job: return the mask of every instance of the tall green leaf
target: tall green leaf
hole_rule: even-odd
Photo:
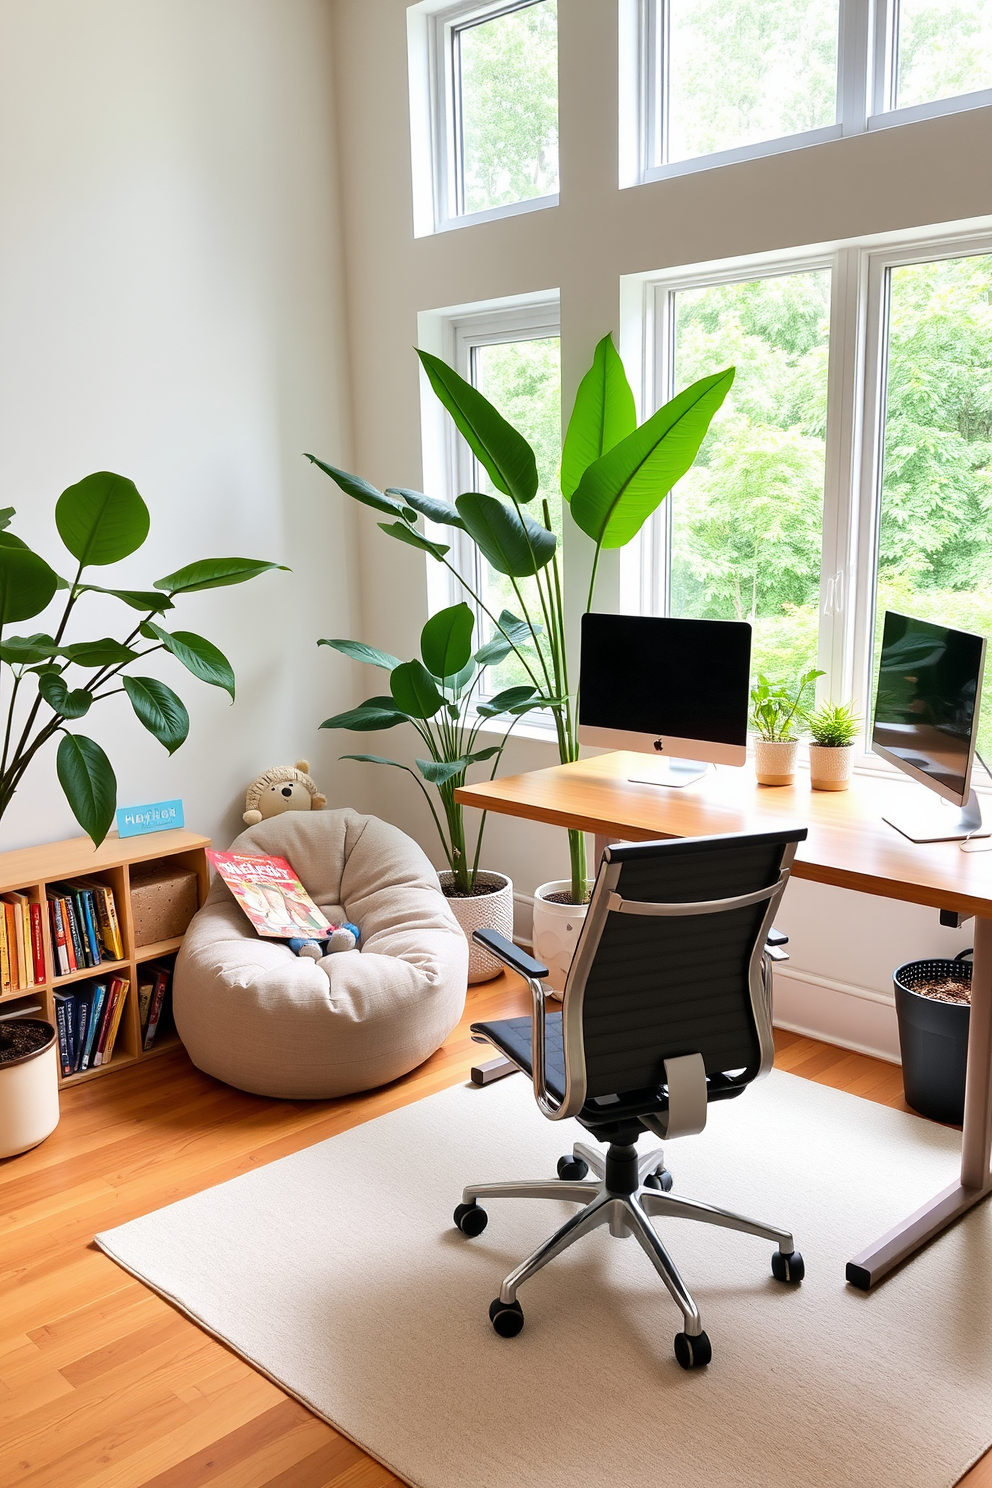
[[[444,700],[438,690],[432,677],[419,661],[414,660],[402,664],[390,673],[390,688],[396,706],[404,713],[414,718],[426,719],[434,716],[444,704]]]
[[[39,676],[38,689],[41,695],[57,714],[70,719],[76,719],[86,714],[93,700],[92,694],[84,689],[69,690],[62,676],[55,672],[44,672]]]
[[[161,612],[174,608],[172,601],[167,595],[153,591],[120,590],[87,584],[79,586],[79,592],[92,592],[105,594],[116,598],[135,610],[146,612]]]
[[[96,668],[125,663],[136,658],[139,653],[113,638],[108,637],[94,641],[75,643],[62,647],[60,652],[67,660],[83,667]]]
[[[462,602],[439,611],[428,620],[421,633],[421,656],[428,671],[437,679],[453,677],[464,669],[471,659],[471,642],[475,619],[472,611],[466,603]]]
[[[55,515],[57,528],[65,546],[81,565],[107,565],[120,561],[138,549],[147,537],[150,523],[148,510],[132,480],[106,471],[92,474],[64,491],[57,502]]]
[[[216,686],[228,692],[233,702],[235,696],[235,675],[229,662],[222,652],[208,640],[194,633],[182,632],[169,633],[153,622],[149,622],[141,628],[143,633],[157,637],[165,647],[192,674],[210,685]]]
[[[516,578],[532,576],[551,561],[557,545],[556,536],[524,513],[519,513],[494,497],[477,493],[465,493],[457,498],[456,504],[468,532],[490,564],[500,572]]]
[[[498,490],[522,503],[531,501],[539,490],[536,458],[530,445],[481,393],[438,357],[418,349],[418,355],[436,394]]]
[[[0,659],[11,665],[29,665],[54,658],[60,651],[53,637],[43,633],[36,633],[29,636],[8,636],[0,646]]]
[[[358,707],[336,715],[324,721],[319,727],[329,729],[348,729],[354,731],[378,731],[385,730],[410,721],[409,715],[397,707],[393,697],[379,697],[369,699]]]
[[[386,494],[401,498],[416,512],[437,524],[452,526],[463,530],[463,524],[455,507],[444,501],[407,488],[386,488]]]
[[[341,639],[320,639],[317,644],[329,647],[352,659],[376,666],[390,672],[401,663],[399,659],[364,643]]]
[[[334,481],[342,491],[361,503],[384,513],[402,517],[408,521],[415,521],[415,513],[411,511],[406,503],[383,493],[363,478],[352,474],[329,464],[310,454],[304,456],[318,467]]]
[[[571,498],[587,468],[637,428],[634,398],[621,359],[616,351],[611,335],[607,335],[597,345],[592,366],[579,385],[563,444],[560,486],[565,499]]]
[[[730,389],[736,370],[732,367],[698,381],[661,408],[639,428],[587,468],[571,500],[572,515],[581,529],[605,548],[620,548],[630,541],[672,487],[692,465],[710,423]]]
[[[125,691],[139,720],[172,755],[185,740],[189,731],[189,716],[184,704],[173,691],[157,678],[126,676],[122,678]]]
[[[516,647],[533,646],[533,639],[530,628],[526,622],[517,618],[509,611],[504,609],[499,618],[499,628],[490,640],[475,653],[475,659],[481,666],[490,666],[498,664]],[[536,634],[542,634],[543,627],[535,625]]]
[[[113,820],[116,806],[117,781],[109,760],[100,746],[87,737],[65,733],[60,743],[57,756],[57,772],[59,781],[76,820],[97,846],[104,840]]]
[[[26,547],[2,544],[0,548],[0,626],[28,619],[40,613],[48,606],[55,594],[58,580],[56,574],[42,558]]]
[[[489,718],[498,716],[503,713],[518,709],[523,705],[540,706],[542,701],[532,685],[518,685],[502,691],[486,702],[479,705],[477,709],[478,716]]]
[[[201,559],[153,583],[157,590],[163,590],[171,597],[177,594],[194,592],[243,583],[269,570],[290,571],[287,566],[273,562],[236,558]]]
[[[391,524],[381,523],[377,524],[382,531],[406,544],[429,554],[439,561],[450,551],[450,546],[431,542],[414,528],[399,521]]]

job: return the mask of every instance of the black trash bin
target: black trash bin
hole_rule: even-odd
[[[900,966],[893,975],[905,1093],[908,1104],[921,1114],[941,1122],[960,1125],[963,1121],[970,1005],[966,1003],[944,1002],[925,995],[926,988],[950,978],[971,983],[972,963],[964,958],[972,956],[972,949],[964,950],[954,959],[919,960]]]

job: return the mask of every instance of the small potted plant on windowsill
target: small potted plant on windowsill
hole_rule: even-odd
[[[818,790],[839,791],[848,789],[853,770],[856,742],[861,720],[850,705],[826,702],[806,716],[806,723],[812,735],[809,750],[811,787]]]
[[[494,776],[508,738],[519,717],[538,704],[537,689],[528,685],[513,686],[482,702],[475,698],[486,668],[497,665],[509,655],[520,623],[504,615],[505,630],[473,653],[472,644],[475,616],[464,602],[437,612],[422,629],[420,659],[406,662],[358,641],[328,638],[319,642],[349,657],[380,668],[389,674],[389,694],[370,698],[360,706],[326,720],[320,727],[373,733],[409,723],[424,743],[428,758],[415,760],[416,769],[379,755],[354,753],[343,758],[404,769],[416,781],[429,807],[449,867],[438,874],[440,886],[469,943],[469,984],[492,979],[504,969],[498,959],[471,939],[474,929],[491,928],[512,939],[513,927],[513,885],[508,876],[479,868],[486,814],[481,817],[473,855],[469,853],[464,809],[454,797],[471,764],[493,761],[490,778]],[[508,721],[497,744],[476,749],[481,726],[502,715]],[[438,814],[428,785],[437,791],[442,814]]]
[[[793,785],[799,744],[798,730],[805,717],[802,705],[806,692],[824,672],[811,668],[801,675],[793,687],[772,683],[760,672],[751,693],[752,721],[759,735],[754,743],[756,778],[759,784],[774,786]]]

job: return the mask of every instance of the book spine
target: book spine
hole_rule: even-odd
[[[30,987],[34,985],[35,980],[30,905],[30,901],[27,895],[19,895],[18,900],[18,906],[22,922],[22,930],[25,950],[24,963],[23,967],[25,986]]]
[[[115,914],[111,917],[114,906],[112,890],[103,885],[95,885],[93,891],[100,941],[107,960],[123,960],[122,946],[119,953],[118,944],[114,934]]]
[[[154,982],[139,983],[138,990],[138,1003],[140,1032],[143,1040],[147,1031],[150,1015],[151,1003],[154,991]]]
[[[9,992],[13,986],[11,978],[12,972],[6,926],[6,918],[2,911],[3,907],[0,903],[0,977],[3,992]]]
[[[80,968],[87,969],[93,965],[92,954],[88,939],[86,923],[84,899],[83,894],[74,888],[71,893],[71,901],[75,914],[76,923],[79,935],[79,945],[77,951],[77,958]]]
[[[73,1070],[68,1029],[68,1011],[67,1004],[68,1000],[64,994],[55,994],[56,1024],[61,1068],[63,1076],[67,1077],[72,1074]]]
[[[20,991],[28,986],[25,971],[26,964],[23,937],[23,920],[17,905],[5,901],[5,916],[7,921],[8,941],[15,948],[16,971],[16,986]],[[12,974],[12,985],[14,979]]]
[[[99,983],[94,986],[93,998],[90,1011],[86,1042],[80,1068],[85,1069],[89,1067],[93,1058],[101,1023],[107,991],[107,983]]]
[[[87,1033],[88,1023],[91,1007],[91,1000],[78,995],[75,999],[76,1011],[75,1033],[73,1055],[73,1072],[78,1072],[81,1068]]]
[[[60,901],[57,897],[50,897],[49,905],[52,928],[52,937],[56,963],[56,972],[60,975],[67,975],[70,970],[66,945],[66,936]]]
[[[75,914],[75,910],[71,900],[68,896],[63,896],[61,900],[63,919],[67,931],[66,938],[67,951],[71,970],[76,971],[84,968],[81,940]]]
[[[124,960],[124,950],[116,908],[115,897],[112,889],[108,887],[103,890],[103,902],[107,917],[110,940],[110,953],[114,960]]]
[[[169,982],[169,973],[162,969],[155,969],[155,986],[151,1001],[148,1022],[143,1045],[144,1050],[150,1049],[153,1045],[160,1020],[166,992]]]
[[[91,956],[91,964],[95,966],[100,964],[102,958],[99,939],[97,932],[97,917],[93,890],[83,890],[80,895],[85,915],[87,940]]]
[[[93,1059],[94,1066],[101,1066],[104,1062],[104,1057],[117,1002],[120,996],[120,980],[115,978],[110,984],[107,994],[99,1033]]]
[[[105,1064],[110,1062],[129,987],[128,979],[119,979],[119,992],[112,1016],[112,1021],[101,1063]]]
[[[45,968],[42,929],[42,908],[40,903],[32,903],[30,907],[31,925],[31,941],[33,954],[34,976],[35,985],[42,985],[45,980]]]

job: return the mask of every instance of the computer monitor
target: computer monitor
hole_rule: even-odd
[[[747,622],[664,618],[588,613],[582,617],[578,734],[580,743],[652,754],[658,763],[631,778],[640,782],[681,787],[703,776],[709,763],[745,764],[750,671],[751,627]]]
[[[871,749],[917,782],[961,810],[959,815],[923,798],[905,813],[886,814],[885,821],[915,842],[952,840],[990,833],[982,830],[980,805],[970,785],[979,719],[986,641],[978,635],[887,611],[884,616]]]

